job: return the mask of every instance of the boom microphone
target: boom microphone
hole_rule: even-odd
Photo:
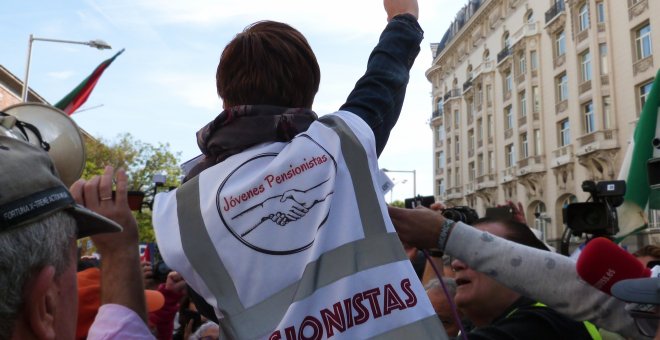
[[[594,287],[612,296],[610,290],[613,285],[621,280],[650,277],[652,273],[650,269],[646,268],[642,263],[615,243],[604,237],[601,237],[590,240],[582,251],[577,261],[576,267],[578,275],[585,281]]]

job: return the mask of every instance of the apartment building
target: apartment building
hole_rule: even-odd
[[[452,205],[469,205],[482,215],[487,208],[509,200],[523,204],[529,225],[541,229],[549,242],[557,241],[564,230],[562,208],[568,203],[585,201],[589,195],[581,190],[582,181],[616,179],[638,118],[660,64],[660,34],[654,33],[660,26],[660,1],[648,0],[471,0],[459,13],[439,43],[430,45],[435,60],[425,74],[432,85],[432,113],[430,124],[434,134],[433,149],[436,198]]]

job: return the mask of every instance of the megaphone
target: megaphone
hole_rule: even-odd
[[[5,115],[0,116],[0,134],[22,140],[42,148],[48,152],[63,183],[68,187],[82,176],[86,158],[84,140],[76,123],[64,112],[54,107],[39,103],[20,103],[4,109]]]

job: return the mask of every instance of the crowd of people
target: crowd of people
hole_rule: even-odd
[[[444,218],[441,204],[410,210],[386,206],[378,184],[378,159],[400,114],[411,69],[424,33],[417,21],[419,12],[417,0],[383,0],[388,22],[366,65],[366,70],[339,111],[319,117],[311,109],[321,79],[316,57],[302,34],[287,24],[270,21],[256,22],[237,35],[223,50],[217,72],[217,91],[223,102],[223,111],[196,134],[203,155],[178,189],[159,194],[155,202],[153,222],[162,258],[172,270],[164,277],[156,277],[151,263],[140,259],[137,224],[127,203],[127,177],[124,170],[107,167],[103,174],[65,187],[44,149],[11,137],[0,136],[0,297],[0,339],[279,339],[368,338],[391,339],[634,339],[655,337],[659,316],[656,307],[660,299],[655,280],[655,291],[636,293],[651,286],[647,281],[635,281],[610,295],[581,280],[573,259],[554,252],[527,227],[522,209],[509,202],[515,213],[509,218],[484,217],[469,224]],[[90,236],[101,259],[79,258],[75,240]],[[654,267],[660,259],[660,247],[648,246],[633,255],[645,266]],[[425,254],[417,272],[411,264]]]

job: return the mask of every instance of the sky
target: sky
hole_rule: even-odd
[[[227,43],[248,25],[258,20],[274,20],[288,23],[304,34],[315,52],[321,68],[321,84],[312,109],[319,115],[334,112],[341,106],[366,67],[367,59],[386,23],[382,0],[350,0],[317,1],[313,0],[124,0],[102,1],[92,0],[4,1],[0,12],[0,63],[21,79],[24,78],[29,34],[42,38],[82,41],[101,39],[112,45],[113,50],[98,50],[82,45],[34,41],[32,49],[29,82],[30,87],[51,103],[56,103],[90,74],[97,65],[121,49],[126,49],[105,72],[85,105],[71,117],[82,128],[94,136],[113,141],[119,134],[127,132],[142,141],[153,144],[169,143],[171,151],[178,152],[181,162],[199,155],[194,133],[220,113],[222,104],[215,89],[215,74],[220,54]],[[380,168],[403,171],[389,174],[395,184],[393,192],[385,197],[387,201],[412,197],[414,179],[411,170],[416,172],[416,194],[433,195],[433,172],[432,132],[428,124],[432,111],[431,85],[424,75],[432,62],[430,44],[438,42],[465,1],[450,0],[419,0],[420,23],[425,32],[420,53],[411,71],[411,78],[401,115],[379,160]]]

